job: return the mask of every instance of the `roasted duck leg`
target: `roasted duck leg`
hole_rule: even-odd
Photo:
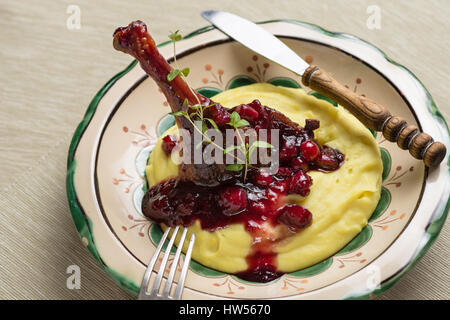
[[[201,104],[208,105],[213,103],[210,99],[190,89],[188,85],[181,76],[177,76],[170,83],[166,78],[173,69],[167,62],[158,50],[153,39],[147,31],[146,25],[140,21],[131,22],[127,27],[119,27],[114,33],[113,45],[115,49],[129,54],[136,58],[145,72],[152,77],[163,92],[173,112],[182,110],[188,112],[183,104],[184,100],[187,99],[190,105],[195,105],[201,102]],[[180,167],[180,179],[191,181],[199,185],[208,186],[214,186],[219,184],[227,178],[226,170],[224,165],[216,164],[187,164],[183,163]],[[213,118],[218,125],[223,125],[230,121],[230,115],[220,104],[215,104],[208,109],[209,116]],[[193,131],[192,124],[183,117],[176,117],[177,127]]]

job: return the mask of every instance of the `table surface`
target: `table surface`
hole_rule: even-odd
[[[185,34],[208,24],[199,16],[200,10],[219,9],[233,12],[254,21],[286,18],[315,23],[329,30],[352,33],[374,44],[415,73],[429,89],[443,115],[448,121],[450,114],[448,85],[450,70],[448,60],[450,20],[450,3],[446,0],[389,1],[385,0],[308,1],[304,0],[281,1],[251,0],[229,1],[220,0],[188,1],[149,0],[145,1],[102,1],[100,6],[97,1],[14,1],[0,0],[0,29],[2,33],[0,91],[0,193],[0,299],[132,299],[133,297],[115,284],[97,264],[81,243],[74,227],[65,195],[66,156],[71,137],[91,99],[108,79],[129,64],[130,58],[113,50],[111,44],[111,35],[115,28],[138,18],[147,22],[157,42],[166,41],[170,30],[179,29]],[[380,299],[450,299],[450,225],[447,221],[437,241],[415,267],[389,291]],[[81,289],[67,290],[67,269],[71,265],[78,265],[81,271]],[[67,29],[68,7],[73,4],[79,5],[81,16],[81,30]],[[374,4],[381,10],[381,28],[372,30],[367,27],[368,7]]]

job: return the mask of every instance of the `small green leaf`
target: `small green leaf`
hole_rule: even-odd
[[[208,129],[208,128],[205,122],[202,122],[202,133],[204,134]]]
[[[188,116],[188,114],[184,111],[176,111],[178,112],[173,112],[169,113],[170,115],[177,116]]]
[[[213,120],[209,118],[204,118],[204,120],[208,121],[214,128],[215,130],[219,131],[219,129],[217,125],[214,120]]]
[[[217,104],[215,103],[213,103],[209,105],[200,105],[204,108],[202,109],[205,110]]]
[[[226,165],[226,169],[229,171],[241,171],[243,169],[244,165],[242,164],[228,164],[230,165]]]
[[[239,120],[241,120],[240,116],[235,110],[231,115],[230,121],[229,124],[233,126],[234,128],[236,124],[237,124]]]
[[[189,115],[191,120],[195,122],[196,123],[200,121],[198,118],[198,117],[197,113],[190,113]],[[197,128],[201,128],[197,125],[196,126]]]
[[[182,39],[182,35],[179,32],[179,30],[174,31],[176,32],[171,32],[169,35],[169,37],[171,40],[175,42],[180,40]]]
[[[189,105],[189,108],[195,110],[197,110],[201,107],[198,105]]]
[[[180,72],[184,77],[187,77],[188,76],[190,72],[190,68],[186,67],[187,68],[183,68]]]
[[[250,125],[248,121],[244,119],[240,119],[236,124],[235,122],[235,128],[244,127],[244,126],[248,126]]]
[[[233,145],[233,146],[228,147],[224,150],[224,154],[226,154],[236,149],[240,148],[240,146]]]
[[[202,146],[203,142],[203,141],[198,142],[200,143],[196,143],[198,144],[194,147],[197,149],[198,149]]]
[[[179,69],[175,69],[173,70],[168,74],[167,79],[169,82],[174,80],[175,77],[179,75],[180,71]]]
[[[265,141],[256,141],[251,145],[259,148],[274,148],[272,147],[274,146],[269,143]]]
[[[189,107],[190,107],[189,104],[189,102],[187,98],[185,98],[183,102],[182,107],[186,109]]]

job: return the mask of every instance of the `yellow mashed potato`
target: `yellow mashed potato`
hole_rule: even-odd
[[[310,226],[279,242],[273,250],[278,253],[276,260],[278,270],[284,272],[296,271],[313,265],[329,257],[342,248],[358,234],[366,224],[377,204],[380,196],[382,165],[379,149],[371,133],[352,115],[340,106],[336,108],[329,103],[306,94],[302,89],[294,89],[274,86],[269,84],[255,84],[225,91],[215,96],[213,100],[229,108],[258,99],[265,105],[278,110],[294,121],[303,126],[308,118],[320,120],[320,128],[315,131],[315,136],[320,144],[325,144],[338,149],[346,155],[345,161],[341,168],[331,173],[312,171],[308,173],[313,180],[310,194],[305,198],[297,197],[294,201],[311,211],[314,220]],[[247,270],[246,256],[251,252],[252,238],[242,224],[235,224],[213,232],[202,230],[198,221],[189,228],[188,237],[192,233],[197,234],[192,258],[206,266],[223,272],[234,273]],[[162,150],[160,139],[151,154],[146,170],[149,186],[178,174],[178,168]],[[164,134],[175,133],[177,128],[173,127]]]

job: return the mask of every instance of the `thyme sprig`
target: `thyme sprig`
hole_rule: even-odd
[[[188,105],[187,98],[182,105],[187,105],[187,108],[193,110],[193,112],[189,113],[185,111],[180,111],[168,113],[174,116],[181,116],[186,118],[191,124],[196,131],[202,135],[202,141],[195,147],[198,148],[203,142],[210,143],[223,152],[223,147],[215,143],[212,139],[207,133],[208,127],[207,122],[210,123],[215,130],[220,131],[217,125],[214,120],[210,118],[204,117],[204,111],[215,104],[206,105],[202,104],[198,105]]]
[[[249,143],[245,142],[240,132],[240,128],[250,125],[248,121],[241,118],[239,114],[235,110],[231,115],[230,121],[228,124],[234,128],[240,141],[240,145],[234,145],[229,147],[224,150],[224,154],[229,154],[235,150],[239,150],[244,156],[244,164],[240,163],[226,165],[227,170],[234,171],[240,171],[244,170],[244,183],[247,178],[248,169],[250,165],[250,159],[254,151],[258,148],[274,148],[271,144],[265,141],[260,141],[262,140],[254,141],[249,147]]]
[[[198,96],[194,90],[193,90],[188,81],[187,78],[190,72],[190,68],[186,67],[181,69],[178,64],[176,50],[176,42],[180,41],[183,38],[178,29],[177,31],[169,33],[169,38],[172,40],[173,46],[174,64],[176,68],[170,72],[167,76],[167,80],[170,82],[174,80],[177,76],[181,76],[186,82],[191,92],[196,99],[199,105],[201,104],[200,100]]]
[[[228,147],[225,149],[214,142],[207,132],[209,128],[208,124],[218,131],[220,131],[218,126],[215,121],[211,118],[204,116],[205,110],[215,105],[215,103],[207,105],[202,104],[197,94],[188,83],[187,78],[190,72],[190,68],[186,67],[181,69],[176,58],[176,43],[182,39],[182,36],[177,29],[175,32],[171,32],[169,36],[173,44],[174,64],[176,68],[171,71],[166,77],[169,82],[173,81],[177,76],[181,76],[186,82],[193,95],[196,97],[198,103],[195,105],[191,105],[186,97],[183,103],[182,110],[169,113],[172,115],[185,117],[192,125],[194,129],[202,135],[202,140],[196,147],[200,147],[205,142],[211,144],[224,153],[230,155],[240,162],[226,165],[226,170],[238,172],[244,170],[244,183],[246,180],[249,167],[251,166],[250,159],[256,148],[274,148],[271,144],[265,141],[254,141],[251,146],[244,141],[239,128],[250,126],[249,122],[241,117],[236,111],[232,112],[229,123],[226,123],[236,130],[239,140],[239,144]],[[234,154],[234,150],[239,150],[244,156],[244,160]],[[183,111],[190,110],[191,112]]]

